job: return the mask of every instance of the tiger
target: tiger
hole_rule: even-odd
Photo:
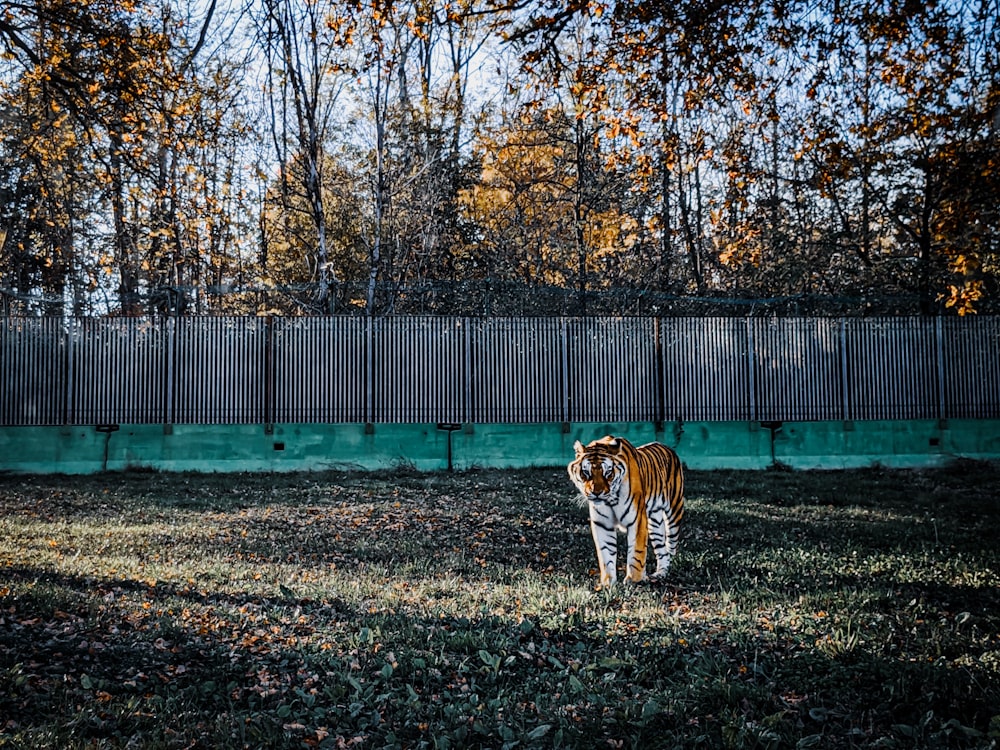
[[[578,440],[574,443],[575,458],[567,467],[570,478],[588,504],[591,530],[597,553],[601,588],[613,587],[617,579],[617,530],[626,532],[631,555],[625,580],[636,583],[646,579],[647,544],[651,538],[656,558],[656,570],[650,578],[664,577],[677,548],[680,525],[684,512],[684,482],[682,465],[675,451],[664,445],[654,442],[637,447],[622,437],[606,436],[585,446]]]

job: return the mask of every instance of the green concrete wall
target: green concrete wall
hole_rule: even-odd
[[[448,434],[431,425],[302,424],[275,425],[269,430],[261,425],[141,425],[121,425],[117,431],[102,434],[94,427],[0,427],[0,470],[30,473],[90,473],[105,470],[221,471],[369,470],[409,467],[424,471],[447,470]]]
[[[874,421],[785,423],[774,432],[775,461],[796,469],[856,468],[877,464],[892,467],[915,467],[943,465],[955,459],[996,460],[1000,457],[1000,420],[906,420],[902,421]]]
[[[586,442],[607,434],[623,435],[638,444],[656,439],[676,449],[689,469],[764,469],[778,464],[797,469],[857,468],[878,464],[893,467],[939,466],[955,459],[1000,460],[1000,420],[914,420],[847,422],[789,422],[773,425],[756,422],[578,423],[514,424],[465,424],[442,430],[437,424],[278,424],[267,430],[263,425],[122,425],[114,432],[100,432],[96,426],[0,428],[0,471],[22,473],[89,473],[138,469],[208,472],[414,469],[422,471],[477,468],[564,467],[572,457],[575,440]]]
[[[766,468],[771,465],[770,432],[761,428],[758,422],[669,422],[659,425],[648,422],[631,423],[572,423],[463,425],[463,430],[455,433],[453,446],[456,468],[470,468],[478,466],[512,467],[535,466],[547,467],[564,465],[572,459],[574,442],[578,440],[585,443],[608,434],[625,436],[637,445],[652,441],[662,442],[678,451],[687,466],[696,469],[728,468],[751,469]]]

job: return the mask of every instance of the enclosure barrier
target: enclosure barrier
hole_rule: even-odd
[[[0,318],[0,425],[216,425],[442,423],[447,424],[675,422],[970,419],[1000,418],[1000,317],[932,318],[586,318],[318,317],[314,318],[202,317],[194,318]]]

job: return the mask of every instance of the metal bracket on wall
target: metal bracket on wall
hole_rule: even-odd
[[[437,430],[446,431],[448,435],[447,442],[447,468],[449,472],[453,471],[453,460],[452,437],[453,433],[462,429],[461,423],[447,422],[439,422],[437,425]]]
[[[113,423],[107,424],[99,424],[95,426],[95,430],[99,433],[105,434],[105,440],[102,467],[102,471],[107,471],[107,468],[109,456],[109,448],[111,435],[112,433],[120,430],[120,425]]]
[[[775,454],[775,442],[776,434],[781,431],[783,424],[781,421],[761,421],[761,427],[768,430],[770,434],[770,442],[771,464],[772,468],[778,465]]]

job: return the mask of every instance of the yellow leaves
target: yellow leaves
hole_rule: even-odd
[[[601,212],[592,212],[588,214],[584,234],[591,262],[597,264],[604,258],[618,255],[631,249],[639,239],[639,223],[632,217],[621,213],[613,209]]]
[[[685,92],[683,97],[684,101],[684,107],[686,111],[695,111],[700,105],[703,98],[703,93],[694,89],[692,89]]]
[[[983,296],[983,286],[981,280],[970,280],[957,285],[953,284],[949,286],[948,294],[943,295],[946,307],[955,309],[959,316],[976,313],[975,305]]]
[[[960,253],[951,259],[951,267],[957,273],[964,275],[968,275],[979,269],[980,265],[980,259],[976,255]]]
[[[950,262],[951,271],[966,278],[949,285],[947,292],[939,296],[939,300],[943,300],[946,307],[953,309],[961,316],[976,313],[976,305],[984,296],[983,281],[975,276],[982,267],[982,260],[978,254],[970,252],[959,252],[951,257]]]
[[[328,30],[333,32],[334,36],[333,40],[336,45],[344,47],[351,47],[354,43],[354,37],[356,30],[356,25],[352,16],[346,16],[336,15],[332,12],[325,18],[325,24]]]
[[[738,245],[734,244],[727,244],[719,255],[719,261],[724,265],[732,265],[738,256],[739,250]]]
[[[569,87],[570,94],[576,99],[582,98],[584,94],[588,91],[588,85],[584,82],[580,81],[572,82]]]

